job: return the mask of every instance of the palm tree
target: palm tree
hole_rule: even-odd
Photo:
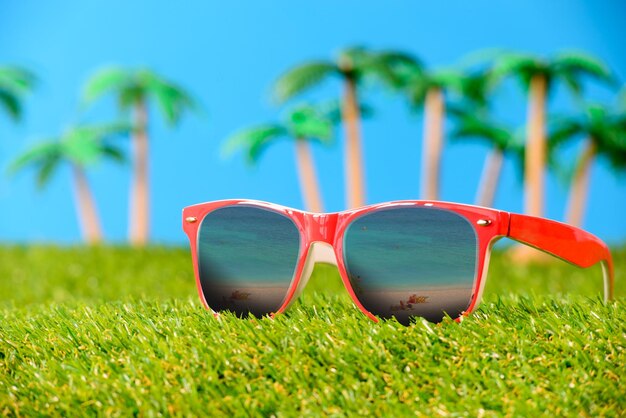
[[[413,67],[401,78],[404,90],[413,109],[424,109],[424,126],[422,148],[421,198],[431,200],[438,200],[440,196],[440,172],[443,144],[444,123],[446,112],[446,91],[459,96],[462,102],[482,111],[487,108],[487,97],[490,90],[490,79],[486,70],[471,71],[467,72],[455,69],[425,70],[421,68]]]
[[[101,225],[92,193],[86,176],[85,169],[104,157],[120,161],[124,160],[122,152],[109,141],[112,137],[129,132],[128,128],[120,124],[108,125],[85,125],[68,128],[60,137],[49,139],[39,143],[18,157],[11,165],[10,171],[14,172],[27,167],[34,167],[37,171],[37,184],[40,188],[45,186],[61,163],[68,162],[72,170],[75,195],[75,202],[84,240],[90,244],[99,243],[102,239]]]
[[[241,148],[245,150],[248,163],[256,163],[265,149],[272,144],[283,138],[294,140],[295,154],[303,199],[307,210],[314,212],[324,212],[316,171],[310,146],[310,142],[315,140],[327,143],[332,139],[333,123],[331,116],[321,109],[310,105],[301,105],[294,108],[287,113],[282,123],[267,124],[254,126],[240,131],[227,139],[224,150],[229,153]]]
[[[365,79],[372,78],[387,85],[397,87],[399,81],[396,76],[397,70],[404,67],[419,68],[420,64],[416,59],[404,53],[393,51],[371,51],[361,47],[352,47],[340,51],[335,61],[318,60],[305,62],[289,70],[280,77],[273,86],[273,93],[278,102],[284,102],[320,84],[328,78],[337,77],[343,82],[342,117],[345,130],[345,159],[346,203],[348,208],[364,206],[366,199],[360,119],[361,115],[359,108],[359,90],[362,86]]]
[[[526,131],[525,188],[525,213],[534,216],[543,216],[544,206],[544,176],[547,154],[545,131],[546,102],[551,89],[557,81],[563,81],[575,94],[580,95],[582,91],[582,78],[586,77],[609,83],[611,79],[610,71],[604,64],[593,56],[580,52],[564,52],[549,58],[543,58],[528,54],[514,53],[506,53],[496,60],[493,70],[494,77],[498,79],[511,76],[517,78],[528,93],[528,107]]]
[[[37,78],[29,71],[21,67],[9,66],[2,66],[0,69],[0,107],[15,121],[20,121],[23,112],[22,103],[23,96],[33,88]]]
[[[626,112],[613,112],[605,106],[594,104],[586,105],[582,115],[555,119],[550,130],[549,140],[557,146],[581,137],[585,138],[583,148],[577,161],[570,189],[568,204],[565,218],[566,222],[578,227],[582,227],[587,200],[590,178],[590,173],[593,162],[597,157],[603,157],[609,160],[616,169],[626,170]]]
[[[106,95],[114,95],[121,110],[126,111],[132,111],[135,128],[132,135],[133,161],[133,174],[130,198],[129,223],[129,238],[133,245],[144,245],[148,242],[150,213],[149,206],[148,134],[149,122],[148,102],[154,100],[166,122],[171,126],[177,125],[185,111],[197,109],[197,105],[188,92],[174,83],[147,69],[130,69],[113,67],[98,71],[87,82],[83,92],[84,102],[90,103]]]
[[[483,114],[477,114],[474,109],[468,110],[459,109],[453,112],[457,119],[455,129],[451,134],[452,139],[481,139],[487,142],[492,149],[485,160],[476,198],[476,205],[489,207],[493,207],[495,195],[498,185],[504,158],[507,154],[512,155],[523,165],[524,151],[523,143],[518,135],[514,134],[512,130],[505,126],[496,122]]]

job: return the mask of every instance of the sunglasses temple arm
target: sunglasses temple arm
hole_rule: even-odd
[[[612,256],[606,244],[597,237],[579,228],[547,219],[511,213],[507,237],[552,255],[577,266],[585,268],[601,263],[604,280],[604,296],[605,300],[613,299],[614,275]]]

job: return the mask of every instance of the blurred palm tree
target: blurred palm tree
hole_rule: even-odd
[[[555,118],[551,124],[549,135],[549,141],[557,146],[582,137],[584,141],[583,148],[578,158],[571,183],[565,221],[575,226],[581,227],[583,223],[585,210],[587,204],[590,179],[590,173],[593,162],[598,157],[606,158],[616,170],[624,171],[626,167],[626,111],[614,112],[605,106],[597,104],[588,104],[581,115],[567,117]]]
[[[504,53],[496,60],[493,70],[494,78],[499,79],[507,77],[513,77],[518,79],[528,94],[528,107],[526,131],[525,188],[525,213],[534,216],[543,216],[544,208],[544,175],[547,157],[547,147],[545,134],[546,114],[546,104],[549,93],[557,81],[562,81],[579,97],[582,93],[583,88],[582,81],[584,77],[606,82],[612,81],[609,69],[598,59],[588,54],[581,52],[564,52],[549,58],[538,57],[534,55],[518,53]],[[528,252],[524,246],[522,252]]]
[[[411,105],[414,109],[423,109],[424,117],[422,148],[421,188],[420,195],[422,199],[435,200],[440,199],[440,178],[443,141],[444,124],[446,113],[446,93],[450,93],[458,97],[460,102],[466,107],[472,107],[477,111],[483,112],[487,107],[488,95],[491,89],[488,71],[484,69],[469,71],[454,69],[425,70],[420,67],[405,67],[409,72],[398,77],[408,98]]]
[[[228,138],[224,147],[224,153],[229,154],[240,149],[244,150],[249,163],[257,163],[263,151],[268,147],[279,140],[286,138],[294,141],[296,162],[299,177],[302,196],[307,210],[313,212],[323,212],[324,210],[316,171],[310,144],[313,140],[328,144],[332,140],[335,111],[333,107],[323,108],[306,104],[295,107],[287,112],[282,123],[267,124],[254,126],[240,131]]]
[[[363,206],[366,202],[365,181],[364,176],[362,143],[360,122],[361,118],[359,103],[359,90],[362,86],[365,79],[369,78],[397,88],[400,80],[397,78],[398,70],[404,67],[420,67],[419,62],[410,55],[395,51],[371,51],[361,47],[351,47],[340,51],[335,61],[318,60],[305,62],[289,70],[280,77],[273,86],[273,95],[281,103],[317,86],[327,79],[333,77],[338,77],[343,83],[344,87],[341,113],[345,131],[345,158],[346,204],[348,208]]]
[[[480,139],[487,142],[491,146],[492,150],[486,157],[476,197],[475,204],[480,206],[493,207],[495,197],[501,173],[503,162],[506,155],[512,155],[523,168],[524,152],[523,139],[509,128],[495,121],[484,113],[478,112],[472,108],[468,109],[455,109],[452,113],[456,118],[455,128],[450,135],[452,139]]]
[[[24,68],[13,66],[0,66],[0,106],[7,113],[9,117],[15,121],[19,121],[23,114],[23,110],[22,101],[25,94],[32,90],[36,82],[36,78],[33,73]]]
[[[142,246],[147,243],[149,236],[149,223],[150,215],[149,192],[148,148],[149,144],[148,137],[149,121],[148,102],[154,100],[167,124],[171,126],[177,125],[185,112],[198,109],[196,102],[187,91],[174,83],[147,69],[130,69],[113,67],[104,69],[97,72],[88,80],[84,88],[83,97],[85,103],[91,103],[100,98],[107,95],[115,95],[119,108],[123,111],[132,111],[135,128],[132,137],[133,159],[133,173],[130,199],[129,222],[129,238],[132,244]]]
[[[114,137],[128,133],[130,129],[124,124],[108,124],[106,125],[87,125],[75,126],[68,129],[59,137],[51,138],[41,142],[19,156],[11,165],[10,171],[14,172],[29,167],[34,167],[37,172],[37,184],[39,188],[46,185],[58,167],[63,163],[69,163],[72,171],[75,195],[75,202],[83,237],[88,244],[100,243],[102,239],[102,230],[95,202],[85,172],[86,168],[104,158],[120,161],[124,160],[123,153],[109,141]]]

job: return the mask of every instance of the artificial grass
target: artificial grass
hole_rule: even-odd
[[[287,314],[271,319],[239,319],[226,314],[218,321],[201,307],[196,290],[187,249],[150,248],[145,250],[107,248],[0,247],[0,412],[4,415],[194,415],[275,416],[367,414],[386,415],[521,416],[552,415],[617,416],[626,412],[624,379],[626,375],[625,249],[615,250],[617,301],[606,304],[601,300],[601,269],[580,270],[559,262],[549,266],[512,267],[502,255],[493,257],[483,306],[460,324],[448,320],[440,325],[419,321],[407,328],[393,321],[373,323],[351,304],[333,268],[319,265],[304,296]]]

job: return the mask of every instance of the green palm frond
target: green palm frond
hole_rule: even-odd
[[[430,77],[430,85],[433,87],[437,87],[442,89],[447,90],[458,92],[462,92],[463,88],[463,84],[465,81],[466,75],[459,70],[450,68],[442,69],[433,72]]]
[[[51,138],[39,142],[27,151],[19,155],[9,166],[9,173],[13,174],[23,169],[28,166],[35,164],[56,154],[60,154],[59,138]]]
[[[59,154],[53,155],[46,159],[41,161],[40,165],[37,169],[36,180],[36,185],[38,189],[43,189],[48,182],[49,182],[62,160],[60,155]]]
[[[271,142],[288,133],[283,126],[276,124],[267,124],[265,125],[260,125],[238,131],[226,140],[222,148],[222,156],[230,156],[235,152],[241,150],[245,152],[248,163],[256,163],[262,152]]]
[[[62,159],[62,151],[60,143],[57,137],[40,142],[27,151],[18,156],[10,165],[8,171],[11,175],[28,167],[32,167],[36,169],[37,188],[43,188],[51,178]]]
[[[82,166],[86,166],[94,164],[103,157],[111,157],[117,161],[121,161],[122,151],[111,143],[115,138],[126,135],[130,132],[131,127],[127,123],[120,122],[118,123],[87,125],[80,125],[71,127],[65,131],[61,139],[62,150],[64,158]]]
[[[626,120],[626,115],[615,112],[603,105],[595,103],[584,104],[581,114],[569,116],[553,116],[550,123],[549,136],[551,142],[558,146],[581,136],[585,136],[590,137],[597,141],[601,141],[607,136],[624,131],[625,129],[624,121]]]
[[[76,164],[81,166],[85,166],[93,164],[97,161],[100,156],[101,147],[96,138],[88,132],[77,130],[68,130],[63,136],[61,143],[64,157]]]
[[[195,100],[187,91],[171,82],[153,73],[148,72],[143,74],[146,90],[150,94],[154,97],[159,107],[162,112],[167,123],[172,126],[178,123],[183,113],[188,110],[197,111],[199,107]]]
[[[18,121],[21,117],[22,113],[22,106],[21,101],[17,95],[12,92],[8,90],[4,90],[0,86],[0,107],[4,108],[6,112],[14,121]]]
[[[37,81],[35,75],[26,69],[20,67],[10,66],[0,67],[0,108],[3,108],[12,120],[16,121],[20,120],[23,112],[22,103],[22,99],[25,93],[29,92],[33,88]]]
[[[506,152],[516,145],[515,138],[510,129],[487,118],[475,116],[469,112],[457,117],[456,127],[451,134],[451,138],[456,139],[476,138],[484,140],[492,146]]]
[[[425,75],[421,77],[415,77],[406,85],[405,90],[408,100],[413,110],[421,109],[423,107],[427,93],[431,86],[430,79]]]
[[[83,88],[82,97],[84,103],[89,104],[105,95],[114,94],[119,96],[123,95],[130,96],[128,92],[135,83],[135,79],[131,71],[120,67],[108,67],[98,71],[90,77]],[[127,96],[125,100],[120,100],[120,102],[126,105],[129,101]]]
[[[335,64],[325,61],[308,61],[289,70],[281,76],[278,79],[274,84],[272,90],[272,94],[274,98],[278,103],[282,103],[300,94],[325,80],[328,76],[339,74],[339,70]]]
[[[333,137],[333,120],[328,117],[323,110],[309,104],[303,104],[296,107],[289,111],[286,117],[286,126],[291,136],[297,139],[316,140],[329,144]]]
[[[101,155],[118,163],[124,163],[128,160],[125,154],[120,148],[115,146],[111,144],[102,144],[100,147],[100,153]]]
[[[453,112],[456,121],[454,130],[449,134],[453,140],[479,140],[484,141],[492,147],[498,149],[506,155],[512,156],[520,179],[524,178],[524,164],[525,154],[524,133],[524,129],[513,130],[506,126],[496,122],[484,113],[478,114],[470,107],[456,107]]]
[[[459,95],[461,96],[461,100],[475,106],[479,109],[488,107],[489,96],[495,87],[495,81],[488,70],[480,70],[466,73],[462,79],[460,84]]]
[[[555,73],[561,76],[571,90],[578,94],[582,93],[582,88],[581,77],[585,76],[608,84],[614,84],[614,79],[609,68],[600,60],[590,54],[580,51],[564,51],[555,56],[551,65]]]
[[[414,109],[420,109],[424,104],[429,90],[434,89],[449,90],[457,93],[461,93],[463,89],[464,78],[464,74],[457,69],[443,69],[433,70],[429,72],[425,71],[417,75],[406,84],[404,89],[409,100]]]
[[[560,147],[561,145],[566,143],[578,136],[585,133],[585,128],[584,123],[578,118],[554,115],[550,119],[550,124],[547,137],[549,143],[556,147]]]
[[[181,87],[148,69],[129,69],[117,67],[110,67],[96,72],[88,81],[83,91],[83,102],[88,104],[106,95],[112,94],[116,97],[120,108],[127,109],[149,98],[154,99],[164,118],[169,125],[176,125],[186,110],[199,111],[199,106],[190,94]]]
[[[588,77],[606,83],[613,83],[613,77],[607,66],[598,59],[589,54],[579,51],[564,51],[549,59],[546,59],[528,54],[518,53],[510,53],[504,54],[497,59],[493,67],[493,77],[498,80],[507,77],[516,77],[526,89],[534,77],[541,75],[546,79],[547,84],[546,89],[550,91],[553,80],[560,78],[578,97],[582,91],[582,77]]]
[[[37,78],[32,72],[27,69],[15,66],[4,66],[0,68],[0,90],[7,90],[11,91],[15,94],[22,94],[32,90],[37,82]]]
[[[407,53],[401,51],[389,50],[384,50],[370,53],[368,59],[364,61],[358,69],[359,73],[366,77],[379,81],[386,87],[396,90],[402,89],[413,79],[422,75],[424,70],[422,62],[417,58]]]
[[[40,141],[29,150],[17,157],[9,167],[9,173],[14,173],[28,167],[34,167],[37,172],[37,181],[38,187],[43,187],[49,180],[59,165],[65,161],[82,166],[86,166],[94,163],[102,157],[108,157],[118,161],[123,160],[123,154],[121,150],[109,142],[114,136],[128,132],[121,124],[106,124],[104,125],[81,125],[68,128],[60,138],[52,138]]]
[[[548,144],[556,150],[563,144],[582,137],[592,140],[596,146],[596,154],[609,161],[615,171],[624,171],[626,167],[626,114],[606,107],[600,104],[585,104],[581,114],[569,116],[555,117],[551,118]],[[571,175],[574,166],[570,166],[568,171]]]
[[[608,136],[602,144],[601,149],[609,162],[616,173],[626,173],[626,134],[625,130],[620,132],[615,132]]]
[[[596,143],[598,147],[598,153],[608,160],[615,173],[626,173],[626,111],[619,108],[615,110],[609,111],[605,109],[604,119],[600,120],[600,112],[596,113],[595,115]],[[603,129],[599,129],[601,125]]]
[[[622,132],[626,130],[626,109],[624,110],[620,110],[618,114],[614,115],[614,122],[615,126],[618,131]]]
[[[492,76],[494,80],[498,81],[506,77],[514,77],[518,79],[526,89],[530,85],[530,81],[534,76],[539,74],[544,75],[548,80],[550,76],[549,64],[539,58],[529,54],[517,53],[507,53],[500,56],[495,62],[492,71]]]

